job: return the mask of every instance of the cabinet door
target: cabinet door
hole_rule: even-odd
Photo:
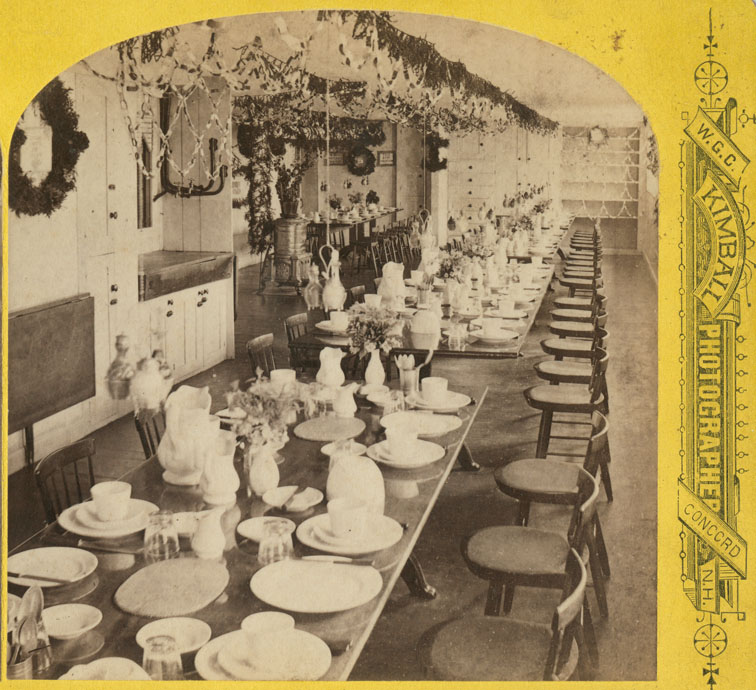
[[[203,357],[205,367],[211,366],[225,359],[226,297],[225,290],[226,286],[225,281],[204,286],[202,290],[203,294],[200,301],[203,343]]]
[[[185,315],[186,301],[176,296],[172,296],[164,299],[163,311],[165,322],[165,330],[164,351],[167,361],[173,369],[175,378],[180,379],[186,375]]]
[[[181,297],[184,307],[185,364],[187,376],[200,371],[203,365],[203,342],[200,318],[200,297],[198,288],[190,288],[176,295],[176,297]]]

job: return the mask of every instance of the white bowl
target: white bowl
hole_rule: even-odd
[[[50,636],[57,639],[66,640],[76,638],[96,627],[102,621],[102,612],[93,606],[82,604],[73,603],[53,606],[43,610],[42,615],[45,629]]]

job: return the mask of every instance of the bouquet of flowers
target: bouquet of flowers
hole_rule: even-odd
[[[545,212],[551,204],[551,200],[544,200],[535,204],[533,208],[533,214],[540,214]]]
[[[440,250],[438,258],[439,260],[439,267],[435,275],[442,279],[454,279],[462,276],[464,266],[467,260],[466,256],[459,250],[453,248],[448,250]]]
[[[493,246],[485,242],[483,235],[474,235],[466,241],[462,250],[464,255],[472,259],[486,259],[494,254],[494,250]]]
[[[529,216],[523,215],[516,221],[513,227],[514,231],[523,231],[529,234],[532,233],[534,227],[532,219]]]
[[[364,303],[357,303],[349,309],[350,322],[347,328],[347,333],[350,337],[350,353],[357,354],[361,358],[375,350],[382,350],[387,353],[401,344],[401,322],[394,312],[388,309],[367,307]]]
[[[307,403],[309,396],[309,386],[296,382],[281,389],[277,386],[273,386],[269,379],[262,376],[262,371],[258,368],[257,376],[245,390],[241,389],[238,381],[233,382],[231,390],[226,395],[228,409],[235,414],[231,423],[233,430],[239,439],[239,446],[243,448],[248,444],[252,446],[270,443],[280,447],[288,441],[288,425],[295,421],[298,410]]]

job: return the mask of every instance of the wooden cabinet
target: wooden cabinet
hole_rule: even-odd
[[[181,291],[140,303],[141,321],[149,323],[150,341],[150,350],[162,349],[167,361],[174,368],[174,376],[178,380],[191,376],[225,360],[227,340],[226,329],[228,280],[222,280]]]

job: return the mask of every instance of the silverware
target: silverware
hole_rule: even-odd
[[[347,565],[374,566],[374,560],[365,558],[348,558],[336,556],[322,555],[315,555],[311,556],[306,556],[301,560],[307,560],[311,561]]]
[[[58,584],[69,584],[73,581],[66,579],[58,578],[47,575],[39,575],[28,573],[17,573],[9,570],[6,575],[10,578],[30,580],[41,582],[46,582]]]

